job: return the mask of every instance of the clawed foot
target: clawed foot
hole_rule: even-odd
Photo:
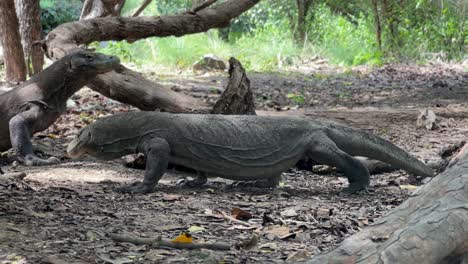
[[[136,182],[132,184],[127,186],[121,187],[116,189],[118,192],[136,194],[145,194],[150,193],[152,192],[154,188],[144,184],[141,182]]]
[[[198,188],[202,187],[207,183],[207,179],[205,178],[197,178],[193,180],[191,180],[185,179],[180,182],[179,185],[186,188]]]
[[[23,160],[25,165],[28,166],[43,166],[52,165],[60,163],[60,161],[59,159],[55,157],[51,157],[46,160],[47,159],[42,159],[34,155],[26,155]]]
[[[357,193],[361,191],[365,192],[365,193],[369,194],[369,184],[355,183],[351,183],[348,187],[344,188],[341,192],[344,194],[348,195]]]

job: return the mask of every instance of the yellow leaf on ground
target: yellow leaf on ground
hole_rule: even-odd
[[[57,135],[51,134],[46,135],[50,138],[55,139],[59,138],[58,137]]]
[[[180,235],[170,241],[177,243],[192,243],[193,241],[192,236],[189,234],[184,232],[180,234]]]

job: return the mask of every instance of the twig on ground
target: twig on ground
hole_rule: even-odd
[[[1,176],[0,179],[1,181],[12,180],[17,180],[21,181],[22,180],[27,176],[25,172],[14,172],[12,173],[7,173]]]
[[[183,243],[173,242],[169,240],[163,239],[160,236],[156,238],[142,238],[131,236],[110,233],[109,235],[114,241],[131,243],[137,245],[148,245],[152,247],[167,247],[177,249],[200,249],[202,248],[214,250],[229,250],[233,247],[238,248],[248,248],[252,247],[257,244],[258,238],[254,235],[248,240],[233,244],[221,243]]]
[[[216,210],[225,220],[229,222],[233,222],[238,224],[253,228],[258,228],[258,226],[254,225],[244,221],[239,220],[231,216],[230,216],[223,212],[219,210]]]

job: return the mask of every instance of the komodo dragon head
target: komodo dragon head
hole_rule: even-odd
[[[70,158],[78,158],[86,154],[91,150],[89,144],[88,144],[92,138],[92,135],[91,126],[88,126],[79,131],[75,138],[70,142],[67,148],[67,153]]]
[[[108,72],[117,68],[120,63],[119,58],[115,56],[111,56],[100,53],[96,53],[89,51],[85,50],[82,50],[66,55],[70,57],[70,66],[73,71],[82,73],[86,73],[99,74]]]

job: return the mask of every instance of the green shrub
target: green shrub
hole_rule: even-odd
[[[74,21],[79,20],[80,15],[82,6],[82,2],[79,0],[40,0],[41,12],[41,21],[43,30],[45,34],[46,34],[59,25],[65,23]]]

